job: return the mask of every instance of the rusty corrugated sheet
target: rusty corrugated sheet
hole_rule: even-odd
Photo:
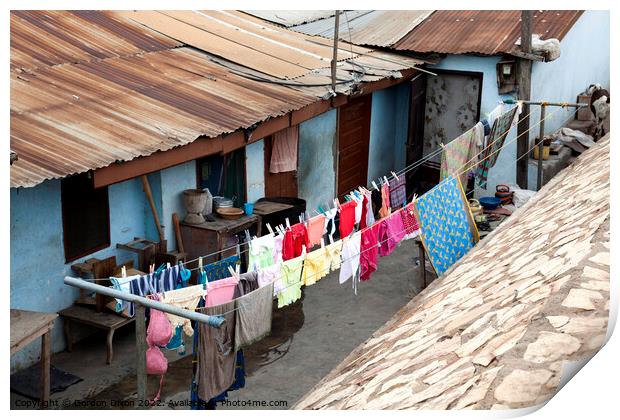
[[[81,62],[162,50],[178,47],[181,43],[161,34],[142,27],[116,14],[104,11],[12,11],[10,15],[11,35],[10,44],[11,50],[10,65],[11,69],[29,69],[44,66]]]
[[[508,53],[516,49],[515,42],[520,37],[520,23],[521,11],[515,10],[500,11],[480,10],[471,10],[451,11],[436,11],[413,30],[394,45],[394,49],[405,50],[420,53],[432,53],[462,54],[471,53],[489,55]],[[549,11],[533,11],[532,25],[533,33],[540,35],[542,39],[555,38],[562,39],[581,15],[583,11]]]
[[[46,24],[12,15],[12,20],[19,23],[11,26],[11,147],[20,157],[11,167],[11,187],[33,186],[45,180],[104,167],[116,161],[125,161],[190,143],[200,136],[215,137],[301,108],[329,95],[331,48],[328,40],[286,30],[240,12],[210,11],[186,11],[161,13],[131,12],[55,12],[51,21],[48,12],[38,12]],[[337,93],[351,93],[359,83],[401,76],[401,71],[422,64],[419,60],[342,43],[338,58],[351,61],[338,63],[338,79],[348,82],[337,86]],[[74,22],[88,16],[71,35],[65,34],[67,22]],[[359,65],[365,66],[365,76],[361,75]],[[312,83],[320,86],[306,86],[301,83]]]
[[[432,10],[375,10],[359,11],[345,11],[341,14],[339,24],[339,39],[361,45],[389,47],[406,35],[432,13]],[[334,16],[291,27],[293,30],[310,35],[320,36],[333,39],[335,20]]]
[[[335,14],[335,10],[243,10],[243,12],[280,25],[288,28],[292,26],[327,18]]]

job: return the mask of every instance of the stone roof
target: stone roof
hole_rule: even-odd
[[[436,280],[351,354],[296,404],[296,409],[458,409],[521,408],[543,403],[553,396],[559,383],[564,361],[573,361],[592,356],[602,346],[607,328],[609,309],[609,236],[610,195],[609,134],[554,178],[523,207],[461,259],[450,272]]]

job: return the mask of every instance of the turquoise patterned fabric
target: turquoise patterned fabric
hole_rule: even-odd
[[[417,199],[416,204],[422,239],[426,249],[428,256],[439,277],[446,272],[450,267],[472,248],[479,238],[477,230],[468,217],[469,210],[458,178],[451,176]]]
[[[204,271],[206,274],[208,283],[219,280],[230,277],[229,267],[236,268],[236,264],[240,262],[239,255],[228,257],[214,263],[204,266]]]

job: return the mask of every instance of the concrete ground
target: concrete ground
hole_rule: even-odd
[[[278,406],[264,407],[271,409],[290,407],[347,356],[353,350],[381,326],[423,288],[417,265],[418,248],[415,241],[405,241],[390,256],[380,259],[379,268],[370,281],[359,284],[357,296],[353,292],[350,281],[342,286],[338,282],[338,272],[332,273],[314,285],[303,289],[302,300],[283,309],[274,309],[271,335],[244,350],[246,361],[246,384],[244,389],[229,393],[230,406],[220,407],[224,409],[260,408],[246,405],[248,401],[278,401]],[[85,380],[60,393],[53,394],[51,399],[59,401],[59,408],[132,408],[136,397],[135,360],[135,340],[133,326],[117,331],[114,342],[115,358],[111,365],[105,365],[105,337],[95,335],[75,345],[73,353],[63,352],[52,356],[52,365],[79,376]],[[181,358],[174,352],[165,352],[170,363],[163,387],[161,408],[187,408],[188,391],[191,379],[191,356]],[[159,380],[150,376],[148,396],[155,396]],[[25,400],[20,396],[11,393],[11,406],[15,409],[17,400]],[[434,275],[427,273],[427,282],[431,281]]]

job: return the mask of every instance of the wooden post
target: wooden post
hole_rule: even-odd
[[[50,331],[49,331],[42,335],[41,354],[41,388],[40,393],[41,408],[47,408],[46,405],[49,401],[50,389],[50,364],[51,342],[51,335]]]
[[[177,248],[180,253],[185,253],[180,229],[180,224],[179,219],[177,213],[172,213],[172,218],[174,226],[176,239],[177,243]]]
[[[531,74],[532,64],[531,60],[523,58],[519,58],[517,79],[518,87],[518,99],[529,101],[531,89]],[[518,125],[517,157],[521,157],[528,153],[529,147],[529,118],[530,106],[527,104],[523,104],[521,120]],[[531,20],[532,12],[528,10],[523,10],[521,20],[521,51],[528,54],[531,53],[531,37],[532,33],[531,24]],[[517,161],[516,174],[517,184],[524,189],[528,189],[528,165],[529,159],[524,157]]]
[[[423,281],[423,285],[422,289],[425,289],[427,287],[426,280],[425,258],[425,252],[424,247],[422,242],[418,238],[417,242],[419,250],[418,255],[419,253],[419,275],[422,279]]]
[[[142,175],[141,178],[144,190],[148,200],[153,216],[154,220],[158,233],[160,242],[164,241],[165,239],[164,233],[160,223],[157,211],[148,179],[146,175]]]
[[[335,15],[334,40],[333,47],[333,56],[331,64],[332,89],[335,95],[336,89],[336,82],[337,62],[338,58],[337,57],[338,44],[339,32],[339,10],[335,10]]]
[[[544,142],[545,118],[546,104],[543,103],[541,106],[540,115],[540,126],[539,139],[538,150],[537,183],[537,191],[541,189],[542,185],[543,175],[543,158]]]
[[[135,303],[136,328],[135,326],[136,336],[136,364],[137,386],[137,391],[138,407],[145,407],[146,400],[147,384],[146,361],[146,352],[147,348],[146,337],[146,328],[145,307]]]

